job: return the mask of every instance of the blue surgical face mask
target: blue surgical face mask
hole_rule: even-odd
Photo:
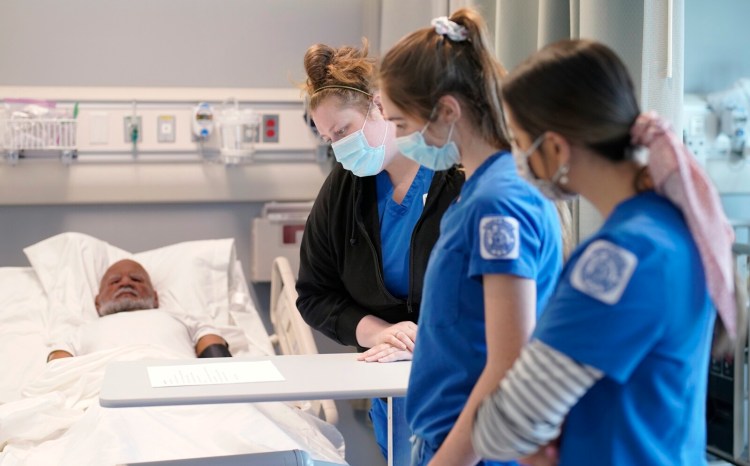
[[[544,140],[545,135],[543,134],[536,139],[526,151],[520,151],[514,144],[513,149],[513,156],[516,161],[519,174],[527,181],[538,189],[547,198],[553,200],[568,200],[573,198],[577,195],[566,191],[560,186],[561,180],[567,179],[568,165],[561,165],[550,180],[540,178],[534,173],[529,163],[529,158],[539,147]]]
[[[445,170],[460,162],[460,154],[458,148],[451,138],[455,123],[452,123],[449,132],[446,143],[441,147],[432,146],[427,144],[423,135],[429,125],[429,121],[421,131],[416,131],[406,136],[396,138],[396,144],[402,155],[413,160],[421,165],[434,170]]]
[[[352,172],[355,176],[362,177],[377,175],[385,168],[385,142],[388,131],[388,124],[385,125],[385,132],[381,144],[376,147],[372,147],[367,140],[363,131],[369,116],[369,108],[362,128],[331,144],[335,156],[338,162],[342,164],[344,168]]]

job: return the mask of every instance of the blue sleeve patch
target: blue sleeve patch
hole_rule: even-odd
[[[480,238],[480,253],[482,258],[487,260],[500,259],[517,259],[519,255],[520,244],[519,223],[517,219],[506,216],[494,215],[482,217],[479,230]]]
[[[591,243],[582,254],[580,258],[575,265],[570,277],[572,287],[585,294],[604,303],[611,305],[616,304],[620,299],[629,282],[638,262],[637,256],[629,251],[608,241],[598,240]]]

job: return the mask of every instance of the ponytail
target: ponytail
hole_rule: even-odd
[[[460,101],[472,125],[477,128],[481,138],[496,147],[509,150],[510,146],[504,129],[500,91],[501,80],[506,71],[495,58],[486,25],[480,15],[473,9],[463,8],[456,11],[449,19],[443,18],[466,31],[458,35],[438,31],[437,26],[420,29],[401,39],[384,57],[380,67],[379,82],[381,89],[404,114],[424,120],[429,120],[440,97],[451,94]]]
[[[468,42],[473,50],[473,55],[478,61],[478,69],[484,70],[484,74],[479,81],[481,85],[485,102],[482,108],[477,110],[484,110],[490,114],[490,118],[482,118],[482,122],[487,124],[483,131],[498,135],[497,141],[502,148],[511,148],[506,134],[501,96],[501,85],[502,79],[507,73],[504,67],[495,57],[494,48],[491,43],[486,24],[474,9],[462,8],[453,13],[450,18],[453,21],[467,29],[469,38]]]

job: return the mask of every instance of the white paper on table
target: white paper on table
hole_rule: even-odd
[[[284,381],[285,379],[271,361],[238,361],[236,362],[195,364],[185,365],[147,367],[148,374],[152,388],[194,385],[206,385],[261,382]]]

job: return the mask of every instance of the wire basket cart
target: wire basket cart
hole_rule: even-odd
[[[77,121],[73,118],[2,118],[0,122],[0,152],[5,154],[6,161],[12,164],[16,164],[20,158],[35,156],[42,157],[59,156],[63,163],[69,163],[77,158],[76,139]]]

